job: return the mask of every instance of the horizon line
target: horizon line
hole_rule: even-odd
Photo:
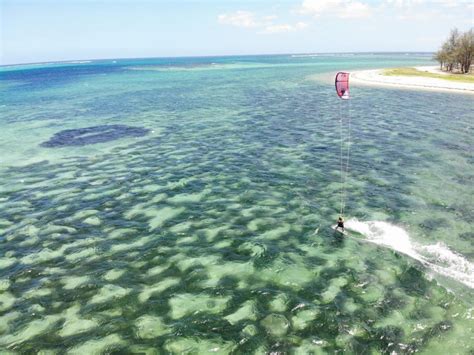
[[[431,54],[436,53],[431,51],[362,51],[358,52],[300,52],[278,53],[243,54],[231,54],[225,55],[221,54],[217,55],[199,55],[181,56],[183,55],[173,56],[127,57],[110,57],[98,58],[76,59],[53,60],[49,61],[16,63],[0,64],[0,67],[19,66],[27,65],[50,64],[65,64],[73,62],[86,61],[91,62],[95,61],[112,60],[141,59],[168,59],[177,58],[175,59],[184,58],[220,58],[231,57],[274,56],[297,55],[318,55],[341,54]]]

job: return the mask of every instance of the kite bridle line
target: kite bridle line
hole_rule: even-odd
[[[349,91],[349,77],[350,73],[344,72],[337,72],[335,80],[335,84],[337,95],[344,101],[349,100],[349,106],[348,111],[346,110],[348,118],[347,143],[347,153],[344,157],[344,143],[343,122],[344,118],[342,114],[342,101],[339,105],[340,138],[340,177],[341,181],[340,198],[340,216],[343,217],[344,213],[346,197],[346,188],[349,172],[350,160],[351,138],[351,107]],[[346,83],[341,88],[337,85],[341,82]],[[339,76],[343,79],[339,81]],[[345,157],[345,168],[344,165],[344,159]]]
[[[347,181],[349,173],[350,161],[351,139],[351,105],[350,98],[346,101],[349,101],[348,116],[347,142],[347,152],[345,156],[343,155],[344,149],[343,121],[342,109],[341,108],[344,103],[340,102],[339,106],[340,130],[340,140],[341,144],[340,151],[340,176],[341,180],[340,203],[340,214],[342,218],[344,215],[346,197],[347,193],[346,194]],[[344,158],[345,158],[345,167],[344,166]]]
[[[339,106],[339,111],[340,133],[340,145],[341,143],[340,150],[340,178],[341,182],[340,199],[340,216],[343,217],[343,200],[344,196],[343,189],[344,191],[343,172],[343,141],[344,143],[343,136],[343,126],[342,105],[343,105],[342,101],[340,101]]]
[[[348,146],[347,148],[346,165],[345,169],[345,173],[343,185],[343,196],[341,210],[341,216],[342,214],[343,216],[346,203],[347,187],[346,189],[347,184],[347,180],[349,175],[350,161],[351,143],[351,100],[349,97],[348,102],[349,100],[348,107],[348,120],[347,141]]]

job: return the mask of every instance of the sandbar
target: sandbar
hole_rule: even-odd
[[[351,82],[359,84],[373,86],[379,86],[405,88],[420,90],[425,90],[474,94],[474,83],[459,82],[435,78],[420,76],[391,76],[383,75],[384,69],[377,69],[373,70],[364,70],[351,72]],[[414,68],[421,71],[426,71],[438,74],[447,74],[441,71],[438,66],[424,66]]]

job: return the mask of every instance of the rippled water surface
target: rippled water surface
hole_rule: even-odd
[[[432,63],[429,57],[410,55],[357,55],[349,56],[294,57],[288,56],[120,60],[0,68],[0,350],[22,353],[190,353],[385,353],[468,354],[474,352],[473,321],[474,254],[473,159],[473,97],[468,95],[352,86],[351,103],[338,101],[331,78],[336,71]],[[351,153],[346,212],[352,232],[346,239],[329,229],[340,212],[340,121],[342,117],[345,137],[351,120]]]

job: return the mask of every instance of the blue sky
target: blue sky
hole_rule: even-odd
[[[461,0],[342,0],[248,1],[189,0],[185,1],[136,0],[0,0],[0,64],[103,58],[220,55],[248,54],[380,51],[434,51],[447,36],[451,28],[456,27],[463,31],[473,26],[474,1]]]

